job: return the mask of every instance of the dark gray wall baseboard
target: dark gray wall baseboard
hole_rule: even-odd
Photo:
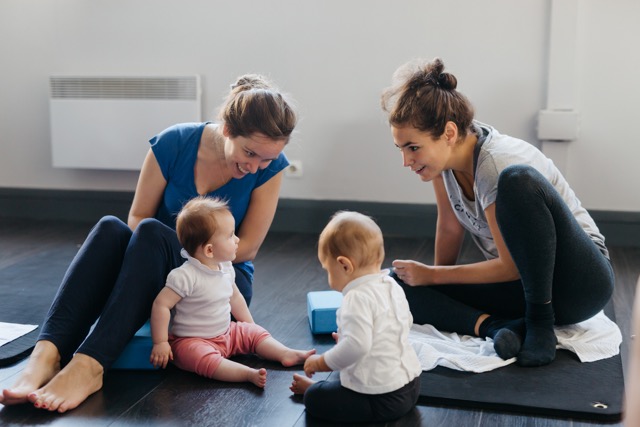
[[[319,233],[332,215],[338,210],[348,210],[357,211],[371,216],[377,221],[385,235],[416,237],[434,237],[437,213],[435,205],[323,200],[281,199],[271,230],[283,232]],[[55,190],[0,188],[0,217],[42,220],[58,220],[94,223],[104,215],[110,214],[126,220],[134,192],[93,191],[79,190]],[[607,245],[630,246],[640,247],[640,212],[623,212],[592,210],[590,212],[606,239]]]
[[[278,231],[305,232],[319,234],[334,213],[341,210],[356,211],[373,217],[379,225],[385,235],[421,237],[434,237],[435,225],[437,214],[435,205],[403,204],[326,200],[315,200],[281,199],[271,230]]]
[[[19,218],[39,220],[76,221],[80,222],[95,223],[103,216],[109,214],[114,215],[126,221],[131,203],[133,199],[133,192],[96,191],[78,190],[55,190],[0,188],[0,217]]]

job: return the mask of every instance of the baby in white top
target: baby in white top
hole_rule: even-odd
[[[296,374],[290,389],[297,394],[303,394],[307,412],[317,417],[343,423],[389,421],[400,417],[410,411],[416,404],[420,391],[419,377],[422,370],[417,356],[407,339],[413,320],[403,289],[381,267],[384,257],[384,246],[381,230],[371,218],[356,212],[339,212],[333,217],[320,235],[318,257],[327,274],[330,287],[343,293],[342,305],[337,312],[338,333],[334,334],[337,344],[323,355],[312,355],[305,361],[304,368],[307,377]],[[340,371],[339,380],[314,382],[309,378],[317,371]]]
[[[183,248],[182,255],[188,260],[181,266],[171,271],[167,278],[166,285],[156,298],[152,307],[151,322],[153,345],[150,360],[153,365],[165,368],[170,360],[179,368],[213,379],[231,382],[250,382],[262,388],[266,385],[267,372],[264,368],[255,369],[227,359],[233,355],[254,353],[266,359],[277,361],[288,367],[303,363],[315,350],[306,351],[290,349],[276,340],[263,328],[255,324],[244,298],[235,284],[235,271],[230,261],[235,260],[239,239],[235,234],[235,221],[225,202],[217,199],[198,197],[186,203],[177,217],[176,232]],[[236,320],[231,322],[231,314]]]

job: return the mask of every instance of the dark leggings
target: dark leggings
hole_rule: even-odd
[[[339,423],[385,422],[394,420],[408,413],[415,405],[419,397],[420,387],[420,377],[417,377],[406,385],[397,390],[387,393],[375,395],[358,393],[342,386],[339,380],[319,381],[308,388],[304,396],[304,400],[306,411],[315,417]]]
[[[499,177],[496,204],[496,217],[502,236],[519,271],[521,280],[490,284],[423,286],[410,287],[394,276],[405,290],[415,323],[422,324],[429,323],[440,329],[474,336],[474,327],[479,315],[486,313],[508,318],[524,318],[526,302],[537,304],[552,301],[556,325],[574,324],[587,319],[601,311],[612,296],[614,285],[614,273],[610,262],[578,223],[564,201],[552,185],[534,168],[523,165],[514,165],[505,169]]]
[[[113,216],[105,216],[95,225],[68,268],[44,322],[39,340],[47,340],[55,344],[61,356],[63,365],[67,363],[76,351],[94,358],[106,369],[112,364],[135,333],[149,318],[153,301],[165,284],[166,277],[171,270],[183,264],[184,260],[180,254],[181,247],[174,230],[154,219],[146,219],[140,222],[134,233],[124,222]],[[236,269],[236,280],[241,291],[248,289],[250,299],[251,282],[242,270]],[[97,319],[94,329],[90,330]]]

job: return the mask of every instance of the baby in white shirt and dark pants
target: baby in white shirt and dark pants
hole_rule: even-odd
[[[381,267],[384,260],[384,246],[381,230],[370,217],[354,212],[339,212],[333,217],[320,236],[318,254],[319,259],[328,276],[330,287],[343,293],[344,297],[337,314],[338,333],[334,335],[338,344],[322,355],[312,355],[305,361],[304,370],[307,377],[295,374],[291,389],[295,394],[303,394],[307,412],[314,416],[336,422],[381,422],[396,419],[409,412],[416,404],[420,390],[419,377],[422,370],[417,356],[407,339],[413,320],[403,289]],[[341,371],[339,380],[314,382],[309,378],[317,371]]]

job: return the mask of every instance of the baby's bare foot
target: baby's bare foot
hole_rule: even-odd
[[[265,387],[267,379],[267,373],[266,369],[262,368],[261,368],[257,370],[252,370],[252,371],[249,375],[248,380],[258,387],[263,388]]]
[[[290,389],[294,394],[303,395],[310,386],[316,382],[311,379],[298,374],[294,374],[292,383]]]
[[[55,345],[49,341],[38,341],[23,371],[13,387],[4,390],[0,395],[0,404],[7,405],[12,405],[24,403],[28,401],[27,396],[32,392],[50,381],[60,370],[60,355]]]
[[[299,350],[291,349],[285,353],[285,354],[282,358],[281,363],[283,366],[288,367],[303,364],[306,359],[310,356],[316,353],[316,349],[308,350]]]
[[[88,398],[92,394],[101,389],[103,381],[103,375],[104,371],[102,365],[93,358],[79,353],[74,356],[69,364],[63,369],[43,387],[30,393],[27,397],[29,401],[33,403],[35,407],[49,410],[50,411],[57,411],[61,413],[75,408]]]

